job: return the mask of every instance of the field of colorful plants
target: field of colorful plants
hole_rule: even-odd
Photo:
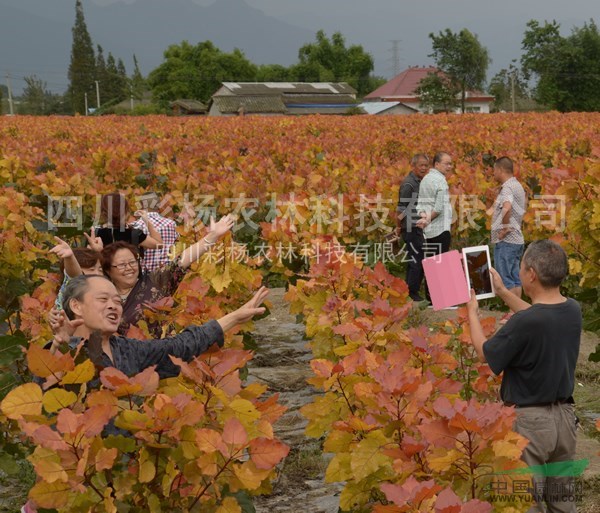
[[[100,194],[120,191],[139,207],[150,190],[162,196],[160,211],[178,221],[181,236],[176,251],[204,236],[210,217],[235,212],[238,221],[231,235],[193,267],[174,297],[146,307],[146,320],[162,322],[164,335],[219,316],[244,303],[262,282],[286,287],[290,311],[303,321],[313,358],[310,383],[319,393],[301,411],[308,421],[306,436],[321,439],[323,451],[333,455],[326,470],[327,481],[344,483],[339,502],[342,511],[469,513],[527,510],[526,504],[508,507],[491,495],[490,476],[511,480],[510,470],[518,469],[525,440],[511,430],[514,412],[497,402],[498,380],[475,357],[461,310],[456,319],[434,327],[416,324],[402,276],[403,253],[390,239],[399,185],[413,153],[450,152],[456,169],[449,179],[454,207],[453,241],[456,247],[489,243],[489,219],[486,213],[497,191],[491,172],[495,156],[510,156],[530,198],[525,223],[525,240],[552,237],[568,250],[572,275],[565,291],[583,302],[587,329],[600,330],[600,114],[546,114],[512,115],[261,118],[248,117],[229,119],[146,117],[69,118],[0,117],[0,326],[1,472],[12,473],[26,455],[35,470],[30,497],[43,508],[60,511],[152,512],[189,511],[228,513],[253,511],[251,496],[268,493],[290,448],[278,438],[277,421],[285,409],[266,386],[246,382],[246,367],[256,343],[250,323],[227,338],[224,350],[211,352],[182,367],[181,377],[160,382],[152,369],[131,377],[112,369],[99,370],[81,355],[51,354],[42,347],[52,336],[46,318],[61,280],[56,260],[47,255],[56,234],[78,246],[97,217]],[[148,338],[144,321],[129,331],[133,338]],[[490,334],[497,327],[492,317],[483,323]],[[120,428],[119,434],[105,435],[108,423]],[[99,389],[87,384],[99,377]]]

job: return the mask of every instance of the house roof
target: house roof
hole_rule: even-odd
[[[356,95],[356,90],[346,83],[324,82],[314,82],[310,83],[306,82],[223,82],[223,87],[236,95],[270,95],[286,93],[322,94],[327,95],[345,94]],[[220,90],[215,94],[220,96],[223,92]]]
[[[292,94],[284,93],[282,99],[286,106],[291,106],[299,104],[309,104],[313,105],[334,104],[352,105],[356,104],[354,96],[349,94],[324,95],[322,94]]]
[[[201,102],[197,100],[189,99],[179,99],[174,101],[170,102],[170,107],[177,106],[190,112],[207,112],[207,106]]]
[[[409,67],[369,94],[365,96],[365,99],[374,99],[390,97],[413,96],[421,80],[426,77],[429,73],[435,73],[438,69],[434,67]]]
[[[242,106],[245,113],[249,114],[254,113],[286,113],[286,107],[279,95],[271,95],[269,96],[213,96],[213,101],[221,113],[225,114],[238,113]]]
[[[364,102],[359,105],[367,114],[379,114],[395,107],[400,106],[409,111],[415,112],[419,112],[418,110],[410,106],[405,104],[398,101],[393,101],[379,102],[372,101],[368,102]]]
[[[408,68],[369,94],[365,96],[364,100],[377,100],[384,99],[400,101],[407,101],[413,103],[416,96],[415,92],[418,87],[421,80],[431,73],[435,73],[439,71],[436,67],[422,67],[417,66]],[[467,101],[491,101],[495,98],[478,91],[467,91]]]

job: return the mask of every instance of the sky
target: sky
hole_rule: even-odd
[[[490,77],[500,69],[508,67],[512,59],[520,58],[521,42],[527,23],[530,19],[559,21],[564,35],[568,35],[574,26],[579,26],[593,18],[600,22],[600,0],[441,0],[334,0],[245,0],[248,4],[261,10],[266,14],[295,25],[315,31],[322,28],[329,34],[339,30],[345,35],[348,44],[362,44],[375,58],[375,74],[390,77],[399,64],[401,70],[408,66],[431,64],[431,41],[427,35],[431,32],[436,33],[449,28],[455,32],[465,27],[478,36],[481,43],[487,47],[491,58]],[[135,0],[92,0],[98,4],[104,5],[118,1],[132,2]],[[396,39],[398,51],[398,64],[394,64],[392,48]],[[210,5],[215,0],[193,0],[201,5]]]

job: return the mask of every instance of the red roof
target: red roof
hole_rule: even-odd
[[[414,92],[417,88],[421,80],[426,77],[429,73],[435,73],[438,69],[434,67],[410,67],[399,74],[366,96],[365,99],[371,99],[393,97],[399,97],[414,96]]]
[[[369,94],[365,96],[364,100],[400,101],[405,103],[410,102],[411,98],[416,98],[415,91],[418,87],[421,80],[425,78],[428,74],[438,72],[438,69],[434,67],[422,67],[417,66],[410,67],[391,79],[387,82]],[[469,91],[467,95],[467,101],[489,100],[493,100],[493,97],[482,93],[478,91]]]

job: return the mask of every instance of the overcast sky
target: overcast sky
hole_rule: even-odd
[[[579,26],[593,18],[600,23],[600,0],[369,0],[258,0],[245,0],[249,5],[262,10],[265,14],[313,31],[323,28],[329,35],[339,29],[346,37],[348,44],[361,44],[375,57],[375,73],[389,77],[393,74],[392,41],[398,39],[399,63],[401,69],[411,65],[430,65],[431,41],[427,34],[449,28],[455,31],[465,28],[478,35],[479,39],[488,49],[492,62],[489,77],[500,69],[507,67],[512,59],[520,57],[521,42],[527,21],[534,18],[541,21],[555,19],[560,23],[564,35],[569,34],[573,26]],[[92,0],[98,4],[108,4],[117,1],[131,2],[135,0]],[[201,5],[210,5],[215,0],[193,0]]]

